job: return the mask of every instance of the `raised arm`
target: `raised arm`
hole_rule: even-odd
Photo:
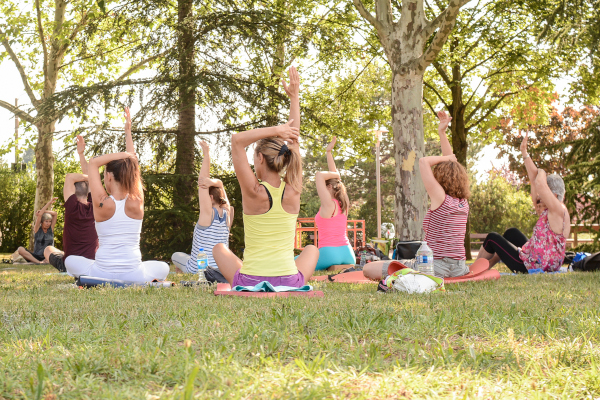
[[[539,170],[536,179],[535,184],[537,188],[538,193],[541,199],[546,205],[548,208],[549,212],[562,217],[564,213],[563,203],[559,201],[555,194],[551,190],[548,186],[547,181],[547,176],[545,170]]]
[[[340,179],[340,174],[337,172],[327,171],[329,172],[320,171],[316,173],[315,179],[317,191],[321,202],[321,217],[326,218],[330,218],[336,210],[335,204],[332,200],[332,196],[327,188],[326,181],[335,178]]]
[[[259,182],[249,164],[246,152],[246,148],[257,141],[264,138],[276,136],[290,143],[297,143],[299,130],[291,126],[294,121],[290,120],[285,124],[273,127],[261,128],[237,133],[232,135],[231,144],[232,161],[240,186],[243,195],[253,195],[258,193]]]
[[[51,212],[52,204],[59,198],[53,197],[39,210],[36,213],[36,221],[34,225],[34,233],[38,231],[40,227],[41,223],[41,219],[43,215],[45,212],[49,212],[52,216],[53,217],[52,221],[52,225],[53,231],[56,221],[56,212]]]
[[[128,107],[124,107],[124,111],[125,121],[126,119],[124,130],[125,130],[126,142],[126,152],[134,154],[136,153],[135,150],[132,137],[131,128],[131,120],[130,111]]]
[[[198,191],[200,215],[199,214],[198,224],[202,226],[209,226],[213,217],[212,212],[212,203],[210,197],[209,190],[210,184],[206,185],[203,185],[203,180],[208,180],[210,176],[210,157],[208,144],[204,141],[199,141],[203,152],[203,158],[200,172],[198,178]]]
[[[104,165],[112,161],[127,158],[131,158],[137,161],[136,155],[128,152],[122,152],[98,156],[90,159],[89,162],[88,178],[89,186],[91,192],[95,221],[103,221],[114,214],[115,202],[111,201],[102,184],[99,168]]]
[[[85,148],[85,142],[84,138],[80,135],[79,134],[76,138],[77,142],[77,152],[78,154],[81,167],[82,173],[83,174],[87,175],[88,171],[88,163],[86,159],[84,154]]]
[[[536,180],[538,173],[538,169],[529,155],[527,151],[528,134],[527,132],[523,135],[523,139],[520,148],[530,183],[531,190],[530,194],[531,198],[534,208],[536,208],[538,195]]]
[[[65,203],[68,198],[75,194],[75,183],[77,182],[88,181],[88,176],[84,174],[70,173],[65,176],[63,191],[63,196]]]
[[[300,129],[300,116],[299,93],[299,75],[295,67],[291,66],[289,70],[289,79],[290,81],[289,86],[283,78],[282,80],[282,84],[286,93],[290,99],[290,111],[289,120],[293,120],[293,124],[291,126]]]
[[[434,210],[443,204],[446,194],[444,189],[436,180],[432,170],[432,166],[445,161],[457,161],[455,156],[453,154],[446,156],[436,156],[424,157],[419,160],[419,165],[421,177],[424,183],[425,188],[431,200],[431,210]]]
[[[437,115],[439,119],[438,133],[440,140],[441,147],[443,156],[448,156],[453,154],[453,151],[446,134],[446,131],[452,119],[447,113],[443,111],[439,111]]]
[[[327,159],[328,169],[331,172],[338,172],[336,166],[335,161],[332,154],[332,151],[336,143],[336,136],[333,136],[333,137],[326,149],[326,155]]]

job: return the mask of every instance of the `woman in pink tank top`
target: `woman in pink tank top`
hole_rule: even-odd
[[[347,236],[347,217],[349,206],[349,201],[344,184],[341,181],[332,155],[332,151],[336,141],[334,136],[326,151],[329,171],[317,172],[315,179],[317,189],[321,202],[321,207],[315,218],[315,224],[318,229],[318,246],[320,254],[316,270],[327,269],[333,265],[346,264],[356,264],[355,256]]]

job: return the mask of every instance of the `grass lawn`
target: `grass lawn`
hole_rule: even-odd
[[[500,281],[461,284],[447,287],[447,292],[427,295],[377,294],[373,285],[318,284],[316,288],[325,292],[325,298],[258,299],[214,297],[209,290],[196,287],[79,290],[72,287],[70,277],[53,273],[52,267],[0,265],[0,399],[74,399],[129,398],[133,399],[250,398],[359,398],[370,399],[387,398],[518,399],[555,398],[600,399],[600,274],[586,273],[502,277]]]

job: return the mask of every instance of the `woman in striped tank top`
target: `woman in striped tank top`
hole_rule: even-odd
[[[284,88],[290,99],[290,119],[286,124],[240,132],[232,136],[231,143],[232,162],[241,187],[245,237],[245,247],[242,261],[221,243],[213,248],[213,255],[221,272],[232,285],[253,286],[265,280],[275,286],[302,287],[313,273],[319,256],[319,250],[314,246],[308,245],[298,257],[294,260],[294,241],[297,217],[300,209],[300,197],[302,189],[302,163],[299,147],[300,110],[299,105],[299,77],[295,68],[291,67],[289,72],[290,78],[289,86],[283,82]],[[256,142],[254,154],[255,173],[248,163],[246,148]]]
[[[318,229],[319,259],[315,270],[323,270],[335,265],[356,263],[355,255],[347,236],[347,218],[349,206],[349,201],[344,184],[340,179],[340,175],[336,167],[332,152],[336,142],[335,135],[326,150],[328,167],[328,171],[317,172],[315,179],[317,189],[321,202],[321,207],[315,217],[315,223]]]
[[[428,246],[432,249],[434,257],[434,271],[436,276],[444,278],[462,276],[470,272],[466,262],[464,240],[469,210],[468,198],[470,194],[468,176],[465,168],[458,163],[445,132],[452,118],[442,111],[437,114],[440,120],[438,131],[443,156],[422,157],[419,161],[420,174],[431,203],[423,222],[423,228]],[[371,279],[380,279],[385,278],[390,261],[368,264],[364,269],[364,275]],[[406,265],[414,269],[415,260],[399,260]]]
[[[208,260],[208,267],[205,273],[206,279],[210,282],[226,283],[227,281],[219,270],[213,257],[213,247],[220,243],[228,248],[230,229],[233,221],[234,211],[230,205],[222,182],[217,179],[210,179],[210,161],[209,148],[207,142],[201,141],[200,145],[203,151],[203,159],[198,181],[198,192],[200,213],[198,221],[195,227],[191,254],[177,252],[172,255],[172,261],[179,271],[186,273],[198,273],[197,256],[201,248],[206,253]]]

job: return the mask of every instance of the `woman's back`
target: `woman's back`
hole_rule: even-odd
[[[282,206],[282,198],[286,185],[282,180],[278,189],[265,182],[261,182],[270,195],[272,202],[270,210],[263,214],[253,215],[243,214],[245,237],[245,246],[243,260],[243,265],[240,272],[247,275],[266,276],[281,276],[297,274],[298,270],[294,261],[294,242],[297,214],[291,214],[285,211]]]
[[[99,247],[96,253],[95,259],[98,267],[107,271],[118,273],[132,271],[139,267],[141,263],[140,240],[141,229],[143,220],[130,218],[125,212],[125,206],[128,198],[119,201],[110,195],[115,204],[115,211],[112,217],[107,220],[95,223],[99,241]]]
[[[349,242],[347,235],[347,215],[342,212],[338,199],[331,199],[335,204],[335,208],[334,215],[329,218],[326,218],[321,215],[322,211],[321,208],[315,217],[315,224],[318,229],[318,248],[327,247],[347,246]]]

